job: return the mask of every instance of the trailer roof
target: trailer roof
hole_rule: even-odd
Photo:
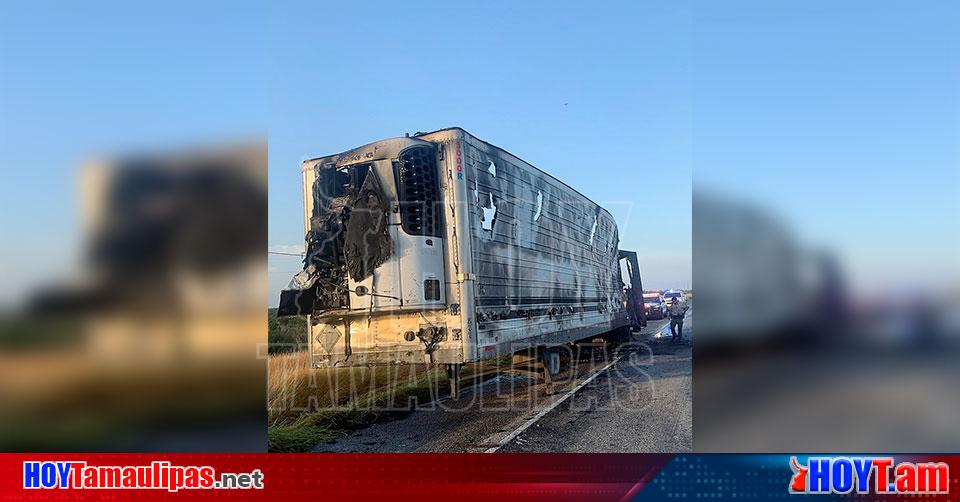
[[[578,190],[544,170],[503,148],[481,139],[458,126],[455,126],[424,133],[418,133],[413,137],[417,138],[433,134],[454,130],[459,131],[488,146],[494,148],[511,156],[533,168],[539,171],[554,181],[594,204],[613,218],[612,214],[604,207],[591,199]]]
[[[602,210],[612,217],[612,215],[608,210],[568,184],[540,168],[505,149],[479,138],[458,126],[452,126],[427,132],[418,132],[411,136],[394,137],[372,142],[343,152],[307,159],[302,162],[302,169],[305,169],[307,164],[314,163],[321,160],[344,157],[355,152],[361,151],[375,145],[391,142],[396,143],[395,147],[398,147],[400,143],[426,141],[425,137],[445,132],[458,131],[481,143],[505,153],[539,171],[549,178],[587,200],[595,204]],[[382,159],[387,157],[378,156],[377,158],[359,159],[357,161]],[[387,148],[386,152],[397,148]]]

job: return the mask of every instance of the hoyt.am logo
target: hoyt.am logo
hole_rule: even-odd
[[[854,493],[861,494],[946,494],[949,490],[949,465],[942,462],[901,462],[895,463],[893,457],[809,457],[805,465],[801,465],[795,456],[790,458],[790,466],[793,472],[788,491],[794,494],[841,494]]]

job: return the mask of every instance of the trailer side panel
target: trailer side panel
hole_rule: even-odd
[[[473,268],[476,274],[474,304],[481,357],[510,352],[524,346],[550,346],[601,334],[628,324],[618,261],[618,237],[616,223],[608,212],[576,191],[536,168],[503,150],[464,133],[462,153],[471,225],[470,234]]]

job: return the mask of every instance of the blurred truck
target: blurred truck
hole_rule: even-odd
[[[693,262],[697,296],[698,348],[707,349],[725,345],[762,343],[799,335],[809,340],[828,332],[827,323],[839,323],[844,317],[844,295],[838,267],[829,255],[799,246],[789,228],[771,215],[750,204],[695,190],[693,200]]]

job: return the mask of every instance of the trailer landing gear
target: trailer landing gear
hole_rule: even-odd
[[[560,350],[553,348],[541,348],[535,351],[531,350],[524,353],[518,353],[513,355],[512,363],[510,367],[510,372],[516,374],[543,380],[545,395],[551,395],[553,392],[553,376],[559,373],[561,368],[561,355]]]
[[[543,371],[543,377],[545,384],[545,393],[550,396],[553,392],[552,376],[560,372],[561,358],[558,350],[548,350],[541,351],[541,363]]]
[[[460,373],[462,364],[446,364],[446,368],[449,382],[451,399],[459,399],[460,383]]]

